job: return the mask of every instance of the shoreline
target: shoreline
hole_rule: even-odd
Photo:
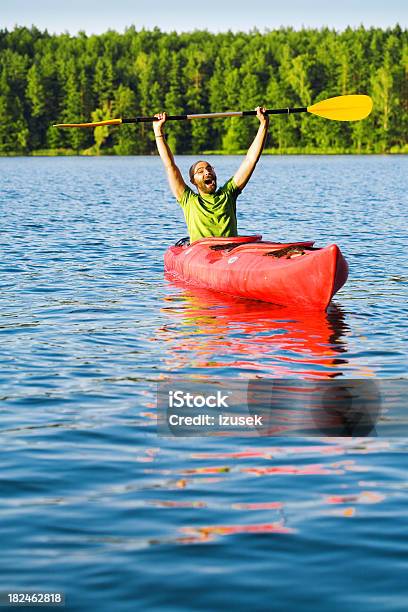
[[[264,156],[290,156],[297,155],[330,156],[328,155],[363,156],[396,155],[404,155],[408,154],[408,144],[404,147],[398,148],[394,147],[387,151],[361,151],[342,149],[289,148],[280,150],[276,149],[265,149],[262,154]],[[90,155],[88,152],[65,149],[59,149],[55,150],[42,150],[27,152],[16,152],[12,151],[6,153],[0,152],[0,158],[27,157],[71,157],[75,156],[80,157],[121,157],[121,155],[108,151]],[[233,150],[229,151],[219,150],[204,150],[200,153],[187,152],[178,154],[175,156],[216,155],[222,156],[235,155],[245,155],[247,150]],[[157,152],[153,152],[149,154],[139,154],[127,155],[127,157],[136,157],[157,156]]]

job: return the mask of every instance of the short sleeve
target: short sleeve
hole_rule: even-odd
[[[186,186],[178,202],[182,208],[185,208],[189,201],[192,195],[194,197],[194,193],[191,188],[186,185]]]
[[[236,184],[233,177],[231,177],[224,185],[221,190],[222,192],[228,194],[226,195],[231,196],[236,199],[239,195],[240,195],[241,191]]]

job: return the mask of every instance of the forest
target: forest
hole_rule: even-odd
[[[110,30],[98,35],[51,34],[36,28],[15,27],[12,31],[0,30],[0,155],[114,154],[121,155],[154,154],[155,146],[151,125],[144,124],[65,130],[54,128],[52,124],[150,115],[164,110],[172,114],[178,114],[252,109],[259,105],[275,108],[308,105],[333,96],[362,93],[371,95],[374,105],[373,112],[366,120],[348,123],[327,120],[308,114],[272,117],[267,145],[268,153],[408,153],[408,32],[398,26],[387,29],[348,28],[340,32],[328,28],[295,30],[290,28],[261,31],[213,33],[199,30],[187,33],[163,32],[158,29],[138,31],[133,25],[121,33]],[[246,149],[255,134],[257,119],[230,118],[168,123],[165,128],[174,153],[183,154],[203,152],[236,153]]]

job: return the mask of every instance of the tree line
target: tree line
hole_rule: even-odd
[[[272,152],[408,152],[406,136],[408,132],[408,32],[397,25],[389,29],[369,28],[347,29],[341,32],[326,28],[295,30],[288,28],[266,31],[213,33],[200,31],[179,34],[162,32],[158,29],[137,31],[133,25],[121,33],[110,31],[100,35],[68,34],[53,35],[35,28],[17,27],[12,31],[0,30],[0,154],[67,153],[151,154],[156,150],[150,124],[124,125],[114,128],[99,127],[93,130],[61,130],[51,127],[54,122],[74,122],[152,114],[164,110],[172,114],[178,114],[252,109],[260,103],[269,107],[306,106],[332,96],[360,93],[372,95],[375,109],[367,120],[350,123],[330,121],[306,114],[272,117],[267,147]],[[177,153],[196,153],[205,151],[236,152],[246,148],[254,135],[254,119],[233,118],[169,123],[166,129],[171,147]]]

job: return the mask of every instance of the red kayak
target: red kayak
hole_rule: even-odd
[[[171,277],[175,277],[187,284],[233,295],[283,305],[290,305],[306,309],[325,310],[333,296],[346,282],[348,274],[348,266],[338,246],[334,244],[323,248],[313,248],[314,242],[282,243],[262,241],[262,235],[251,236],[202,238],[189,245],[173,246],[166,251],[164,258],[165,271]]]

